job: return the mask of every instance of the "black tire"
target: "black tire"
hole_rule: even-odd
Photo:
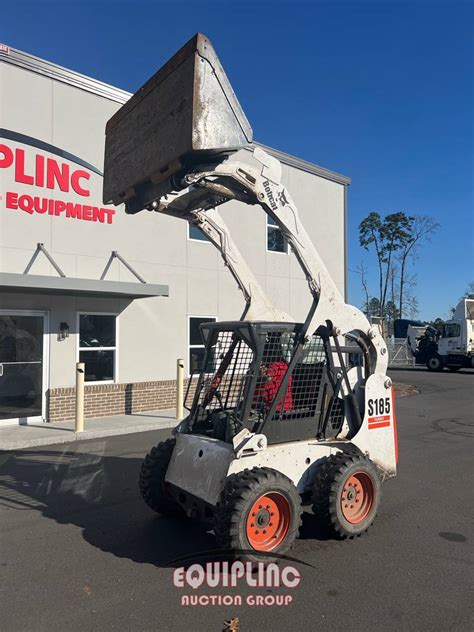
[[[377,469],[371,461],[361,456],[342,453],[337,453],[326,458],[317,471],[313,486],[313,511],[316,517],[330,534],[340,539],[354,538],[359,536],[366,531],[373,522],[376,516],[380,502],[381,494],[381,483]],[[358,501],[362,504],[357,506]],[[350,481],[349,485],[345,486]]]
[[[180,506],[174,501],[167,490],[165,478],[175,444],[175,439],[168,439],[155,446],[146,457],[142,464],[139,476],[139,487],[141,495],[146,504],[153,510],[161,514],[179,515],[184,513]]]
[[[428,370],[434,372],[439,372],[443,370],[443,361],[441,357],[438,353],[433,353],[426,359],[426,365]]]
[[[456,372],[462,368],[461,365],[448,365],[447,368],[452,372]]]
[[[255,468],[229,476],[214,513],[214,529],[218,546],[232,552],[234,556],[254,562],[275,559],[284,554],[290,549],[298,535],[301,524],[302,509],[300,496],[291,480],[279,472],[268,468]],[[278,523],[272,524],[272,517],[277,514]],[[256,541],[262,539],[262,543]]]

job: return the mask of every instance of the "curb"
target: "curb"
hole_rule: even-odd
[[[54,437],[25,438],[7,441],[5,444],[0,446],[0,453],[36,447],[69,443],[73,443],[90,440],[144,432],[174,428],[178,422],[174,420],[169,421],[161,421],[144,425],[112,429],[91,430],[87,430],[81,433],[76,433],[72,430],[68,431],[63,430],[61,435]]]

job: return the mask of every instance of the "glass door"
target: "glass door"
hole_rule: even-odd
[[[0,425],[19,423],[23,424],[42,421],[44,417],[46,378],[46,364],[45,360],[46,342],[46,314],[42,312],[13,312],[2,310],[0,314]]]

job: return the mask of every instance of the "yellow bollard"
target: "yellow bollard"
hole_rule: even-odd
[[[177,371],[176,402],[176,419],[179,420],[183,417],[184,412],[183,408],[184,398],[184,359],[177,359]]]
[[[84,432],[84,386],[85,364],[79,361],[76,365],[76,396],[75,419],[75,433]]]

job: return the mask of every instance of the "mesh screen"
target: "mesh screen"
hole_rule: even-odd
[[[273,418],[277,420],[292,419],[298,419],[315,415],[321,388],[326,368],[326,358],[322,339],[318,336],[312,336],[305,344],[301,360],[295,365],[284,393],[279,398]],[[293,350],[294,338],[293,333],[288,340],[282,340],[283,360],[285,364],[285,371],[277,371],[276,376],[271,379],[278,383],[269,389],[273,394],[274,398],[288,367],[288,361]]]
[[[267,332],[260,361],[256,367],[254,352],[236,331],[220,331],[214,344],[209,347],[207,357],[204,377],[200,384],[197,402],[200,410],[214,411],[219,409],[238,410],[248,390],[248,385],[256,373],[255,389],[252,396],[251,410],[262,419],[268,414],[274,403],[283,380],[287,377],[289,366],[294,350],[296,336],[294,332]],[[288,376],[287,383],[278,399],[273,416],[274,420],[294,420],[315,416],[323,407],[321,394],[323,387],[327,382],[327,363],[323,340],[318,336],[312,336],[304,347],[302,357],[294,366],[292,374]],[[325,417],[328,427],[336,427],[343,423],[343,401],[336,397],[329,399]]]
[[[235,409],[242,400],[244,388],[251,376],[251,366],[254,356],[253,351],[237,333],[229,331],[220,331],[215,343],[210,347],[205,369],[208,375],[204,378],[200,392],[198,403],[209,411],[221,408],[228,409]]]
[[[341,428],[344,421],[344,401],[337,396],[333,396],[330,401],[327,419],[326,434],[328,430],[332,434],[339,432]]]

